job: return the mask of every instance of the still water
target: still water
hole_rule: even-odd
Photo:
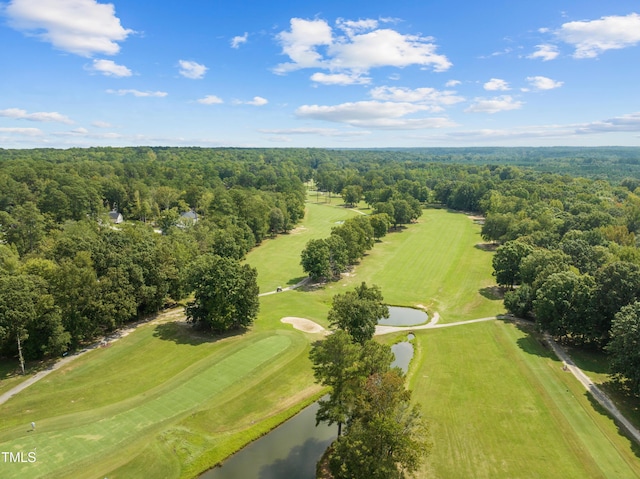
[[[337,435],[337,425],[329,426],[323,423],[315,427],[315,416],[319,404],[314,403],[261,438],[248,445],[240,451],[226,460],[222,467],[212,469],[201,475],[199,479],[315,479],[316,464],[324,452]],[[407,341],[394,344],[392,348],[395,358],[392,367],[398,366],[406,373],[414,351],[413,346],[409,341],[414,337],[410,334]]]
[[[407,307],[398,307],[390,306],[389,309],[390,317],[379,321],[378,324],[392,326],[412,326],[422,324],[428,322],[428,317],[427,313],[421,310]]]

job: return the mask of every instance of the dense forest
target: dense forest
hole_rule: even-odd
[[[534,319],[540,328],[565,341],[610,352],[615,374],[628,379],[636,391],[640,386],[640,355],[633,346],[640,338],[640,255],[637,239],[640,227],[640,148],[518,148],[358,150],[143,148],[0,150],[0,353],[16,357],[18,344],[27,359],[56,355],[189,296],[194,290],[188,273],[205,255],[239,261],[267,236],[289,232],[304,215],[305,183],[312,180],[318,189],[341,195],[346,205],[365,201],[376,214],[335,227],[331,237],[308,244],[301,262],[311,277],[331,279],[360,258],[386,230],[417,220],[423,207],[436,206],[483,214],[482,237],[497,248],[493,261],[497,283],[506,290],[505,307],[516,315]],[[113,223],[120,213],[123,223]]]

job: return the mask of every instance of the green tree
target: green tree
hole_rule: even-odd
[[[363,190],[360,185],[348,185],[342,190],[341,195],[345,204],[349,206],[353,206],[358,204],[362,198]]]
[[[269,216],[269,223],[271,234],[275,235],[283,230],[285,225],[285,218],[283,213],[280,208],[275,207],[271,209]]]
[[[236,260],[213,255],[206,255],[197,259],[190,267],[189,283],[195,292],[195,299],[187,305],[186,310],[187,320],[195,323],[217,332],[222,332],[247,327],[251,325],[257,316],[259,308],[257,277],[257,270],[247,265],[242,265]]]
[[[625,378],[629,381],[631,390],[636,394],[640,394],[640,349],[637,344],[640,344],[640,302],[637,302],[623,307],[615,316],[610,333],[611,340],[606,347],[610,360],[610,368],[614,377],[620,380]]]
[[[537,321],[541,327],[553,335],[563,337],[571,336],[575,340],[583,340],[592,338],[593,322],[593,315],[591,311],[592,297],[595,286],[593,278],[588,275],[579,275],[572,271],[551,274],[536,293],[536,298],[533,303]]]
[[[329,457],[329,467],[335,479],[375,479],[402,478],[417,471],[422,459],[429,453],[428,429],[419,412],[419,405],[410,406],[411,392],[405,388],[404,377],[397,368],[369,376],[356,400],[357,403],[346,433],[335,441]]]
[[[379,239],[383,237],[387,234],[389,229],[391,225],[391,219],[388,214],[384,213],[380,213],[378,214],[374,214],[369,217],[370,222],[373,229],[374,237],[375,239]]]
[[[301,254],[301,264],[305,273],[309,274],[312,280],[316,281],[321,278],[330,278],[332,274],[330,260],[330,255],[328,246],[323,239],[311,239],[306,245]]]
[[[506,286],[512,289],[514,285],[520,282],[520,262],[533,251],[533,247],[522,242],[516,241],[509,241],[497,249],[492,261],[497,283],[501,286]]]
[[[69,341],[69,334],[64,331],[61,324],[59,311],[55,305],[52,296],[48,293],[45,281],[39,277],[23,274],[9,276],[0,276],[0,338],[3,342],[15,341],[16,348],[22,373],[25,373],[25,358],[39,358],[46,354],[58,354],[65,350]]]
[[[383,302],[382,294],[379,287],[375,285],[368,287],[364,281],[353,290],[333,296],[332,306],[328,315],[329,322],[332,327],[344,330],[350,334],[354,342],[363,344],[374,336],[376,323],[381,319],[390,317],[388,307]]]
[[[316,415],[316,425],[326,421],[329,425],[338,424],[338,436],[342,435],[342,427],[348,420],[354,401],[354,389],[355,379],[358,374],[358,359],[360,347],[352,342],[348,333],[342,330],[338,330],[322,341],[316,342],[312,347],[309,355],[313,365],[314,376],[317,383],[330,388],[328,398],[319,400],[319,409]]]

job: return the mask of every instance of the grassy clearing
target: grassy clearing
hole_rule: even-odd
[[[293,291],[262,297],[258,321],[248,333],[211,340],[178,323],[147,324],[107,348],[97,349],[55,372],[0,407],[0,450],[30,450],[37,445],[38,461],[35,465],[3,465],[0,477],[190,477],[221,460],[287,418],[320,393],[314,384],[308,354],[311,341],[320,338],[302,334],[279,322],[284,315],[306,317],[325,325],[332,296],[365,281],[379,285],[388,303],[402,305],[422,304],[441,314],[443,322],[494,315],[502,311],[502,303],[492,295],[491,253],[473,246],[480,242],[479,227],[464,215],[427,209],[419,223],[384,238],[349,276],[313,291]],[[418,331],[414,343],[416,351],[410,375],[411,386],[433,428],[434,450],[420,477],[581,477],[640,477],[640,462],[610,419],[591,403],[582,388],[536,340],[512,325],[497,321],[438,330]],[[258,268],[261,290],[266,291],[301,280],[300,252],[309,239],[328,236],[333,225],[357,212],[338,207],[336,198],[333,205],[308,204],[308,215],[299,231],[267,241],[250,253],[247,261]],[[406,336],[401,333],[380,339],[390,343]],[[26,432],[32,419],[39,425],[36,433]]]
[[[353,211],[339,206],[334,206],[312,203],[307,203],[306,207],[305,218],[297,228],[290,233],[266,240],[247,255],[246,262],[259,270],[258,281],[261,292],[273,291],[279,286],[285,287],[295,284],[306,277],[300,264],[300,254],[309,240],[329,237],[332,228],[344,220],[357,214]]]
[[[211,453],[211,439],[220,457],[212,457],[214,464],[254,436],[243,431],[254,425],[256,436],[278,423],[277,415],[291,414],[299,401],[313,394],[312,382],[307,356],[308,342],[300,334],[290,331],[265,331],[208,341],[175,323],[146,325],[108,348],[93,351],[55,372],[5,404],[0,410],[3,420],[0,430],[0,451],[31,451],[37,447],[38,461],[34,464],[17,464],[3,465],[2,477],[93,477],[119,468],[121,477],[141,477],[134,472],[140,464],[169,461],[179,477],[188,467],[194,473],[210,464],[209,458],[203,465],[200,458]],[[285,380],[281,379],[280,368],[288,366],[291,373]],[[30,420],[37,422],[37,432],[28,432]],[[184,442],[184,435],[195,438],[193,447]],[[167,456],[167,446],[174,452]],[[195,416],[198,423],[190,423]]]
[[[357,285],[362,281],[380,286],[386,302],[393,305],[413,306],[424,305],[432,313],[436,311],[441,314],[441,323],[492,316],[504,311],[501,300],[492,294],[494,283],[491,264],[492,253],[475,246],[481,242],[480,227],[463,214],[451,213],[444,210],[426,210],[419,222],[384,237],[349,274],[343,276],[339,281],[330,283],[311,293],[304,293],[308,301],[324,312],[330,305],[333,296]],[[271,260],[268,251],[257,248],[250,259],[258,266],[260,276]],[[299,262],[299,253],[291,248],[290,253]],[[299,315],[292,312],[284,315]],[[332,212],[335,208],[324,208]]]
[[[425,415],[429,418],[435,447],[420,477],[479,478],[561,477],[566,478],[627,478],[640,477],[640,463],[629,440],[619,433],[613,421],[593,406],[583,388],[535,338],[511,324],[496,321],[446,329],[416,332],[419,353],[411,379],[415,399],[422,403]]]

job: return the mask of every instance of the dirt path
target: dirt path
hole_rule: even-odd
[[[52,372],[64,366],[75,359],[97,348],[106,346],[129,334],[142,324],[155,324],[170,321],[184,316],[184,309],[178,308],[172,310],[164,312],[145,320],[139,321],[123,329],[116,331],[82,350],[62,358],[45,370],[40,371],[11,389],[0,395],[0,406],[9,400],[9,399],[48,375]]]
[[[616,422],[630,434],[635,442],[640,444],[640,431],[633,426],[623,415],[605,393],[593,383],[591,379],[579,368],[575,364],[565,350],[552,339],[551,335],[545,334],[544,338],[559,359],[561,359],[566,367],[583,385],[586,389],[596,400],[604,408],[613,416]]]
[[[271,291],[263,293],[258,294],[259,297],[269,295],[276,294],[280,292],[288,291],[293,290],[300,287],[305,285],[311,281],[311,277],[307,277],[301,281],[296,284],[289,287],[282,288],[281,291]]]

